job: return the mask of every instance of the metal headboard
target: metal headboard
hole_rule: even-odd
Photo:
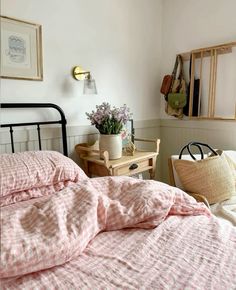
[[[9,127],[10,129],[11,145],[12,149],[12,153],[14,153],[14,144],[13,131],[13,127],[26,126],[37,126],[38,135],[39,149],[39,150],[43,149],[41,147],[41,142],[40,125],[57,124],[61,124],[62,139],[63,145],[63,152],[65,156],[68,156],[67,140],[66,129],[66,120],[65,115],[62,109],[58,106],[54,104],[50,103],[0,103],[0,106],[2,109],[9,108],[53,108],[57,110],[60,114],[61,118],[59,121],[47,121],[19,123],[5,124],[0,124],[0,127],[4,128],[5,127]]]

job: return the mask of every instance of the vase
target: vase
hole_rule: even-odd
[[[108,151],[109,155],[109,159],[114,160],[114,159],[118,159],[122,157],[122,141],[121,134],[112,134],[110,135],[100,134],[99,141],[99,149],[103,151]]]

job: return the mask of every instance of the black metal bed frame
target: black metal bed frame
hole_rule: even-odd
[[[68,156],[67,140],[66,127],[66,120],[65,115],[62,109],[57,105],[50,103],[0,103],[0,107],[3,109],[18,108],[51,108],[55,109],[60,113],[61,119],[58,121],[52,121],[30,122],[20,123],[4,124],[0,124],[0,128],[8,127],[10,128],[10,132],[11,142],[12,153],[14,153],[14,144],[13,131],[13,127],[28,126],[37,126],[38,135],[39,149],[40,150],[42,150],[41,143],[40,125],[57,124],[61,124],[62,139],[63,145],[63,152],[65,156]]]

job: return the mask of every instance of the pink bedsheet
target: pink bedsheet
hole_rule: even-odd
[[[1,265],[0,270],[3,289],[128,289],[234,289],[236,285],[236,233],[235,228],[231,227],[222,228],[216,219],[211,216],[205,205],[197,203],[190,197],[178,189],[153,181],[142,181],[126,177],[112,178],[108,177],[88,180],[83,184],[70,187],[44,200],[22,207],[4,207],[2,213]],[[126,228],[130,229],[117,231]]]

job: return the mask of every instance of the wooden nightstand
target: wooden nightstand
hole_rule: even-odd
[[[109,160],[109,155],[107,151],[101,152],[98,150],[91,149],[86,143],[76,145],[75,150],[83,162],[83,169],[90,178],[92,175],[99,176],[119,176],[124,175],[129,176],[147,171],[149,171],[150,177],[152,179],[154,179],[156,170],[156,159],[159,152],[159,146],[160,140],[140,139],[134,138],[135,141],[149,142],[153,142],[156,146],[155,151],[151,152],[136,150],[133,156],[123,153],[123,155],[120,159],[114,160]],[[103,159],[100,159],[100,155],[101,155]]]

